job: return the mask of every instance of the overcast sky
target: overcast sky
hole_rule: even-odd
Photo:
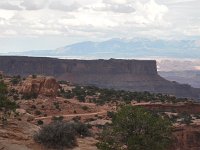
[[[200,39],[200,0],[0,0],[0,52],[17,51],[22,51],[36,49],[52,49],[76,42],[92,40],[93,41],[99,41],[114,38],[141,38],[184,39]]]

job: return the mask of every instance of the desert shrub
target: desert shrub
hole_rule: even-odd
[[[37,108],[36,105],[31,105],[31,109],[36,109]]]
[[[80,102],[85,102],[85,96],[83,95],[78,95],[77,98]]]
[[[59,103],[57,102],[55,102],[53,103],[56,109],[60,109]]]
[[[115,114],[114,112],[109,111],[108,110],[107,115],[109,118],[113,118]]]
[[[151,93],[146,91],[144,92],[133,92],[120,90],[106,89],[102,89],[92,86],[87,86],[83,87],[79,86],[76,86],[73,90],[72,88],[72,93],[79,101],[84,102],[85,102],[86,98],[87,95],[92,96],[94,96],[94,99],[89,98],[86,100],[90,100],[88,101],[93,102],[99,105],[102,105],[108,102],[112,102],[110,103],[116,102],[116,100],[119,100],[124,102],[127,104],[129,104],[132,100],[136,100],[138,102],[144,101],[148,102],[152,101],[157,102],[174,102],[172,103],[187,101],[189,100],[186,98],[182,98],[182,99],[172,96],[158,93],[158,94]]]
[[[178,118],[179,117],[175,115],[171,115],[169,118],[172,123],[176,123]]]
[[[14,112],[17,107],[18,107],[16,103],[15,102],[8,99],[7,93],[8,93],[6,84],[2,81],[0,81],[0,119],[2,122],[4,126],[7,122],[7,118],[8,119],[12,112]]]
[[[35,111],[35,115],[41,115],[42,114],[41,111],[37,110]]]
[[[181,119],[182,117],[181,123],[188,125],[191,123],[192,123],[192,119],[191,115],[185,112],[184,112],[180,114]]]
[[[34,75],[33,73],[32,77],[33,79],[37,78],[37,75]]]
[[[10,82],[14,85],[16,85],[21,81],[21,77],[18,75],[19,76],[14,76],[11,80]]]
[[[76,139],[75,134],[76,136],[76,132],[74,129],[73,125],[69,123],[62,122],[56,121],[57,122],[52,122],[51,124],[43,126],[39,132],[34,136],[35,141],[42,144],[47,147],[50,148],[62,149],[66,147],[67,148],[71,148],[77,145]]]
[[[79,116],[75,116],[77,117],[73,117],[72,120],[75,122],[77,122],[81,120],[81,117]]]
[[[60,84],[64,84],[68,85],[69,83],[69,81],[66,81],[62,80],[57,82]]]
[[[83,123],[78,121],[78,122],[71,123],[73,124],[73,128],[75,129],[77,135],[81,136],[82,137],[89,136],[90,134],[89,130],[87,125]]]
[[[68,90],[66,91],[63,89],[60,90],[60,95],[65,98],[68,99],[70,99],[74,97],[74,93],[73,95],[72,91]]]
[[[42,120],[38,120],[37,123],[39,125],[43,125],[43,121]]]
[[[90,108],[87,106],[82,106],[81,108],[86,111],[87,110]]]
[[[169,120],[165,119],[160,116],[153,113],[141,107],[125,106],[124,105],[116,114],[112,119],[112,124],[109,125],[105,127],[101,135],[100,136],[100,141],[97,145],[97,147],[101,150],[120,150],[124,148],[128,150],[163,150],[168,149],[171,143],[171,126],[172,126]]]
[[[32,99],[36,99],[38,96],[38,94],[36,93],[25,93],[22,95],[22,99],[28,100]]]
[[[53,116],[52,119],[52,121],[56,122],[57,121],[61,121],[59,122],[63,121],[64,117],[62,116]]]
[[[19,100],[19,95],[15,94],[14,96],[13,94],[13,98],[16,102],[16,100]]]
[[[200,114],[196,114],[193,116],[197,119],[200,119]]]

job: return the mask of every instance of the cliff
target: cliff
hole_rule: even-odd
[[[192,88],[188,85],[183,85],[176,83],[168,81],[158,75],[157,70],[156,61],[150,60],[122,60],[118,59],[102,60],[69,60],[49,58],[24,57],[4,56],[0,56],[0,68],[5,74],[12,75],[16,75],[27,76],[31,74],[49,75],[55,77],[59,80],[67,80],[73,83],[83,85],[94,85],[105,88],[110,88],[127,90],[136,91],[148,91],[158,93],[164,93],[171,94],[175,95],[179,97],[184,97],[199,98],[200,94],[200,90]]]

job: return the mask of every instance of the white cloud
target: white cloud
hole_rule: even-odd
[[[48,0],[24,0],[21,2],[21,6],[25,7],[26,10],[38,10],[44,8],[48,2]]]
[[[76,2],[75,2],[71,4],[65,4],[66,2],[65,0],[65,3],[61,1],[53,1],[49,6],[49,8],[57,10],[66,11],[74,11],[81,7],[81,5]]]
[[[139,23],[150,24],[154,24],[154,25],[162,23],[167,23],[163,21],[166,21],[164,20],[163,20],[164,15],[168,12],[168,7],[164,5],[160,5],[155,2],[154,0],[151,0],[145,3],[142,3],[138,1],[136,3],[136,9],[135,20]]]
[[[80,39],[93,38],[97,39],[118,37],[121,38],[145,37],[154,38],[173,38],[189,36],[200,36],[200,17],[199,13],[200,7],[200,1],[198,0],[142,0],[66,0],[1,0],[0,5],[0,37],[30,37],[53,36],[72,36],[76,39]]]
[[[103,3],[114,4],[126,4],[131,0],[103,0]]]
[[[97,4],[96,4],[88,6],[88,8],[90,8],[96,11],[102,11],[106,12],[104,11],[109,11],[119,13],[132,13],[136,10],[135,9],[131,4],[126,4],[110,3],[99,3]]]
[[[1,1],[0,4],[0,9],[11,10],[21,10],[22,9],[19,5],[10,3],[10,2],[5,1]]]

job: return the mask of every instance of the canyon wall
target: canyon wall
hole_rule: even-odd
[[[188,85],[183,85],[173,82],[168,81],[158,75],[157,70],[156,61],[150,60],[123,60],[119,59],[101,60],[69,60],[50,58],[26,57],[4,56],[0,56],[0,68],[5,74],[12,75],[16,75],[27,76],[31,74],[49,75],[55,77],[59,80],[67,80],[75,84],[86,85],[93,85],[98,86],[104,88],[111,88],[123,90],[138,91],[148,91],[158,93],[163,93],[175,95],[181,97],[199,98],[200,94],[200,90],[192,87]]]

